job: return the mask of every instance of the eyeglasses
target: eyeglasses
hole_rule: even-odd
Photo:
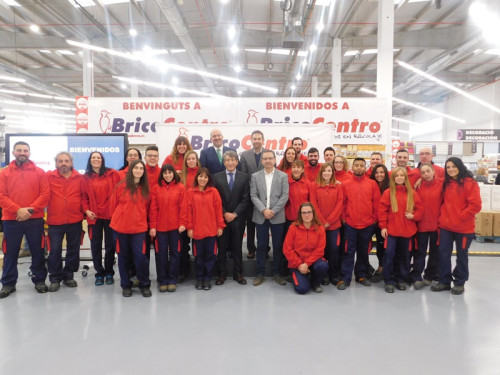
[[[156,154],[146,154],[146,157],[154,158],[158,158],[160,156]]]
[[[431,155],[431,153],[429,152],[420,152],[419,156],[420,155]]]
[[[306,215],[313,214],[313,212],[311,211],[304,211],[306,212],[301,212],[302,215]]]

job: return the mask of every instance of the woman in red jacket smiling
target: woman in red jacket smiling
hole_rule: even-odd
[[[187,218],[187,231],[188,237],[193,239],[193,251],[196,258],[196,289],[211,290],[211,279],[216,260],[217,252],[217,246],[216,239],[221,236],[225,225],[222,210],[222,202],[217,189],[212,186],[212,179],[208,168],[200,168],[195,178],[195,187],[188,190],[186,198],[184,202]]]
[[[418,223],[418,229],[416,247],[412,253],[413,260],[411,273],[414,289],[420,289],[424,286],[431,285],[432,281],[438,281],[438,224],[439,212],[442,201],[443,180],[436,176],[433,165],[429,163],[422,163],[419,167],[422,179],[420,186],[417,191],[425,208],[422,218]],[[426,269],[425,267],[425,260],[428,248],[429,250],[429,256]],[[422,272],[424,272],[424,278],[422,281]]]
[[[311,289],[317,293],[321,293],[322,289],[320,283],[326,275],[328,271],[328,266],[323,258],[326,241],[325,229],[316,215],[316,211],[311,203],[307,202],[301,205],[299,211],[297,221],[290,228],[285,240],[283,251],[284,255],[288,261],[288,265],[292,272],[292,277],[295,291],[299,294],[305,294]]]
[[[340,269],[341,264],[340,255],[340,245],[341,239],[340,232],[341,222],[340,218],[343,207],[343,194],[342,185],[336,181],[333,171],[333,167],[331,163],[324,163],[321,167],[318,173],[316,181],[311,185],[311,202],[316,209],[317,215],[326,232],[326,242],[325,253],[329,266],[329,278],[335,286],[338,284],[341,278]]]
[[[116,185],[120,180],[120,176],[116,170],[106,167],[104,156],[99,152],[92,152],[89,156],[85,174],[85,178],[90,208],[86,213],[87,217],[89,239],[90,239],[93,264],[96,271],[96,276],[95,285],[100,286],[104,285],[104,278],[106,278],[106,284],[110,285],[114,284],[114,271],[115,247],[113,241],[113,232],[110,226],[111,214],[109,208],[110,198]],[[105,249],[104,267],[102,261],[102,254],[103,232]]]
[[[191,150],[186,152],[184,159],[181,176],[181,182],[185,187],[187,189],[194,187],[195,177],[198,171],[201,166],[198,155],[195,151]]]
[[[423,213],[419,195],[412,189],[405,168],[397,167],[392,171],[390,179],[390,187],[384,193],[379,203],[378,216],[382,236],[387,239],[387,244],[383,261],[383,272],[386,292],[390,293],[394,293],[394,283],[399,290],[405,290],[408,288],[407,283],[410,279],[410,252],[412,249],[412,237],[417,233],[417,228],[416,221],[420,220]],[[395,256],[399,261],[394,262]],[[396,263],[398,269],[394,269]]]
[[[349,169],[349,164],[347,160],[344,156],[339,155],[334,158],[333,166],[334,166],[335,179],[343,183],[349,179],[352,179],[353,177],[352,173]]]
[[[291,171],[292,163],[294,160],[298,160],[297,154],[296,150],[292,147],[288,147],[285,151],[284,155],[277,168],[277,169],[282,171],[286,173],[290,176],[291,175]]]
[[[183,136],[179,136],[175,141],[170,155],[167,156],[161,165],[172,164],[180,177],[182,173],[184,158],[186,152],[193,150],[191,145],[188,139]]]
[[[145,164],[142,160],[136,160],[131,163],[124,180],[120,181],[114,190],[111,198],[110,209],[112,215],[110,227],[116,232],[116,238],[119,270],[123,297],[128,297],[132,296],[132,282],[129,275],[132,261],[135,267],[140,289],[143,297],[151,297],[149,270],[149,261],[146,255],[146,245],[145,234],[148,229],[149,187]]]
[[[475,215],[481,210],[481,202],[479,186],[461,160],[455,157],[450,157],[445,164],[445,178],[443,186],[443,203],[440,210],[439,223],[439,283],[431,287],[432,291],[438,292],[451,289],[451,293],[458,295],[464,293],[464,285],[469,276],[468,263],[468,249],[474,236],[475,228]],[[454,241],[456,248],[457,256],[456,265],[452,274],[451,265],[451,257]],[[451,281],[455,282],[452,289]]]
[[[179,274],[179,264],[181,249],[181,244],[180,233],[185,231],[186,221],[181,208],[186,192],[184,186],[180,183],[180,179],[173,165],[167,164],[162,166],[160,175],[158,180],[158,184],[153,187],[151,194],[151,202],[149,211],[150,227],[149,233],[151,237],[156,237],[156,248],[159,263],[158,272],[159,292],[175,292]]]

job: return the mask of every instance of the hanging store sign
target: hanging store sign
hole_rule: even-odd
[[[457,129],[457,140],[486,141],[496,141],[500,140],[500,129]]]

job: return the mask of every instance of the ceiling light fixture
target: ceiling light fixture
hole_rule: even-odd
[[[222,98],[228,98],[225,96],[203,92],[203,91],[187,89],[184,88],[168,86],[166,85],[153,82],[149,82],[136,79],[116,76],[111,77],[120,81],[131,83],[139,85],[161,89],[166,89],[171,91],[175,93],[183,92],[195,95],[207,96],[211,97]]]
[[[462,123],[466,123],[466,121],[462,119],[442,113],[422,106],[394,97],[391,97],[391,100],[395,102],[415,108],[432,114],[436,115],[440,117],[444,117],[457,122]],[[361,88],[360,91],[371,94],[376,96],[378,94],[374,91],[366,88]]]
[[[38,33],[40,31],[40,27],[38,25],[34,24],[33,24],[31,25],[30,26],[30,30],[33,32]]]
[[[138,34],[137,30],[133,28],[129,29],[129,35],[133,37],[136,37]]]
[[[497,113],[500,113],[500,108],[499,108],[476,97],[464,91],[433,76],[427,73],[416,68],[411,65],[399,60],[396,60],[396,64],[397,63],[404,68],[413,72],[444,87],[461,95],[472,101],[476,102],[476,103],[485,107]]]
[[[75,98],[66,97],[62,97],[46,95],[34,93],[30,93],[12,90],[2,89],[0,89],[0,93],[5,93],[14,95],[25,96],[30,96],[44,98],[48,98],[56,100],[72,102],[75,102]]]
[[[91,45],[70,40],[66,40],[67,43],[74,46],[91,50],[98,52],[106,53],[131,60],[140,61],[146,65],[153,66],[161,70],[164,69],[170,69],[186,73],[195,74],[205,77],[229,82],[250,87],[256,88],[273,93],[274,94],[278,93],[278,89],[271,87],[258,84],[248,81],[241,80],[236,78],[216,74],[205,71],[195,69],[180,65],[167,63],[163,61],[152,58],[150,59],[142,59],[130,53],[125,53]],[[174,49],[169,51],[173,53]]]
[[[231,52],[234,54],[238,53],[239,49],[237,45],[235,44],[231,46]]]
[[[27,81],[24,79],[13,77],[8,76],[0,75],[0,81],[9,81],[21,83],[25,83]]]
[[[395,121],[405,123],[412,125],[421,125],[420,123],[404,119],[395,117],[391,117],[393,121]]]

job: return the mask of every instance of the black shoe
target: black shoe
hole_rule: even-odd
[[[234,277],[233,275],[233,280],[237,282],[238,284],[242,285],[246,285],[247,283],[246,279],[241,275],[235,275]]]
[[[122,296],[125,297],[131,297],[132,295],[132,289],[130,288],[124,288],[122,291]]]
[[[336,286],[338,290],[344,290],[346,289],[348,285],[345,285],[347,284],[343,281],[339,281],[339,282]]]
[[[247,259],[254,259],[255,257],[255,251],[249,251],[247,255]]]
[[[114,280],[113,275],[106,275],[106,282],[105,280],[106,285],[112,285],[114,284]]]
[[[39,283],[35,284],[35,290],[39,293],[44,293],[48,292],[48,288],[44,281]]]
[[[0,299],[8,297],[10,294],[15,293],[16,289],[16,287],[14,286],[3,286],[1,290],[0,291]]]
[[[422,289],[425,285],[423,281],[418,280],[413,283],[414,290],[418,290]]]
[[[329,283],[329,277],[325,277],[321,282],[321,285],[329,285],[330,281]]]
[[[207,291],[210,290],[211,290],[211,282],[209,281],[205,281],[203,284],[203,289]]]
[[[368,279],[364,278],[360,278],[356,281],[359,283],[364,286],[371,286],[371,282]]]
[[[390,284],[386,284],[384,287],[384,290],[388,293],[394,293],[395,290],[394,285]]]
[[[201,281],[197,281],[195,285],[195,288],[198,290],[203,290],[203,282]]]
[[[67,287],[74,288],[72,287],[77,287],[77,283],[76,280],[72,279],[67,280],[63,281],[63,284]]]
[[[146,297],[151,297],[152,295],[152,293],[150,287],[148,286],[149,287],[144,287],[140,288],[140,290],[142,294],[143,297],[148,298]]]
[[[216,281],[215,284],[218,285],[223,285],[226,280],[226,277],[224,276],[219,276]]]
[[[406,283],[402,282],[398,282],[396,285],[396,288],[399,290],[403,291],[408,289],[408,285]]]
[[[383,274],[381,272],[375,271],[376,272],[372,275],[371,282],[373,283],[377,283],[383,280]]]
[[[55,292],[59,290],[60,288],[60,282],[51,282],[48,288],[48,291],[51,292]]]
[[[439,292],[447,290],[451,290],[451,286],[450,285],[438,283],[439,284],[432,285],[431,287],[431,291],[435,292]]]
[[[456,285],[452,288],[451,289],[451,294],[456,295],[460,295],[464,293],[464,286],[462,285]]]

